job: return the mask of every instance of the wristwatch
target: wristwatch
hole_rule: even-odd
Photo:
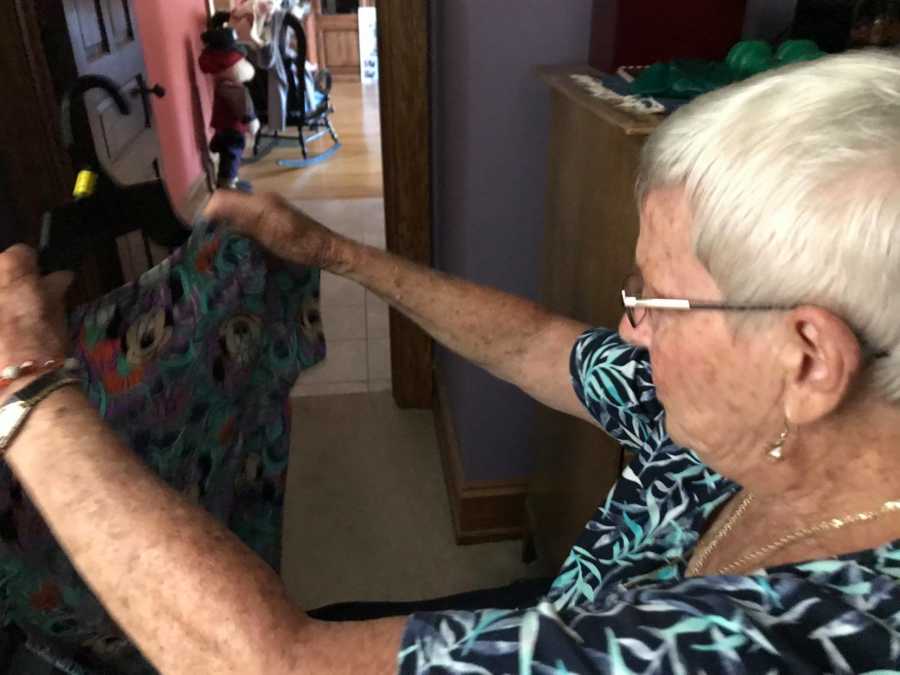
[[[0,406],[0,456],[6,451],[36,405],[46,398],[52,393],[65,386],[81,384],[81,380],[65,370],[56,370],[43,375],[16,393]]]

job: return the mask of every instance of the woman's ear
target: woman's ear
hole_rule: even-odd
[[[858,338],[844,321],[828,311],[814,306],[802,306],[790,312],[785,321],[787,347],[782,351],[781,365],[785,373],[785,411],[791,426],[813,423],[828,416],[840,407],[854,385],[862,366],[862,350]]]

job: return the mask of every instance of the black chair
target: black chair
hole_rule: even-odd
[[[80,177],[89,179],[90,187],[75,199],[51,209],[43,215],[40,250],[40,264],[44,274],[63,269],[77,270],[86,254],[113,247],[117,237],[137,231],[141,233],[148,266],[154,265],[150,242],[172,250],[182,245],[190,236],[190,228],[182,222],[173,208],[164,184],[157,169],[157,179],[124,186],[107,173],[97,154],[84,101],[84,93],[96,87],[109,94],[121,115],[131,115],[131,108],[112,80],[102,76],[86,75],[79,78],[65,94],[61,106],[62,140]],[[103,282],[107,291],[122,284],[121,274],[112,268]],[[160,87],[155,95],[164,96],[166,92]]]
[[[291,13],[287,13],[276,41],[287,73],[288,86],[286,126],[297,128],[297,136],[287,136],[274,132],[268,135],[261,132],[257,135],[252,157],[244,162],[252,163],[263,158],[279,145],[297,142],[300,146],[303,158],[279,160],[277,165],[289,168],[301,168],[323,161],[333,155],[341,146],[339,137],[329,117],[334,111],[330,98],[333,78],[328,70],[322,69],[313,77],[306,72],[307,40],[302,22]],[[268,71],[259,69],[254,80],[248,84],[260,122],[264,127],[268,122]],[[322,137],[327,133],[332,137],[333,144],[329,149],[313,157],[309,155],[307,144]]]

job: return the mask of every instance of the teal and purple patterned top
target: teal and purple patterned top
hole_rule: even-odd
[[[635,457],[573,547],[546,600],[530,609],[414,614],[408,622],[398,660],[400,673],[535,674],[594,673],[900,673],[900,542],[839,557],[763,569],[747,575],[685,578],[686,563],[714,510],[741,488],[708,469],[690,450],[675,445],[666,435],[663,410],[656,398],[647,354],[608,330],[594,329],[580,337],[572,353],[571,370],[576,393],[597,421]]]
[[[279,262],[251,241],[205,223],[197,223],[187,243],[139,279],[75,311],[69,318],[74,354],[82,366],[83,389],[104,420],[161,480],[209,512],[277,571],[280,563],[283,507],[290,449],[291,414],[289,392],[300,372],[324,359],[326,350],[319,310],[320,271]],[[70,675],[143,675],[156,672],[130,642],[80,576],[8,466],[0,462],[0,627],[13,623],[28,636],[27,648]]]

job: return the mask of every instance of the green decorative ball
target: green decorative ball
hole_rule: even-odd
[[[824,53],[813,40],[788,40],[781,44],[775,55],[776,60],[781,64],[787,64],[814,60],[824,56]]]
[[[737,80],[745,79],[772,68],[776,63],[772,48],[769,44],[763,41],[741,41],[734,45],[727,56],[726,62]]]

